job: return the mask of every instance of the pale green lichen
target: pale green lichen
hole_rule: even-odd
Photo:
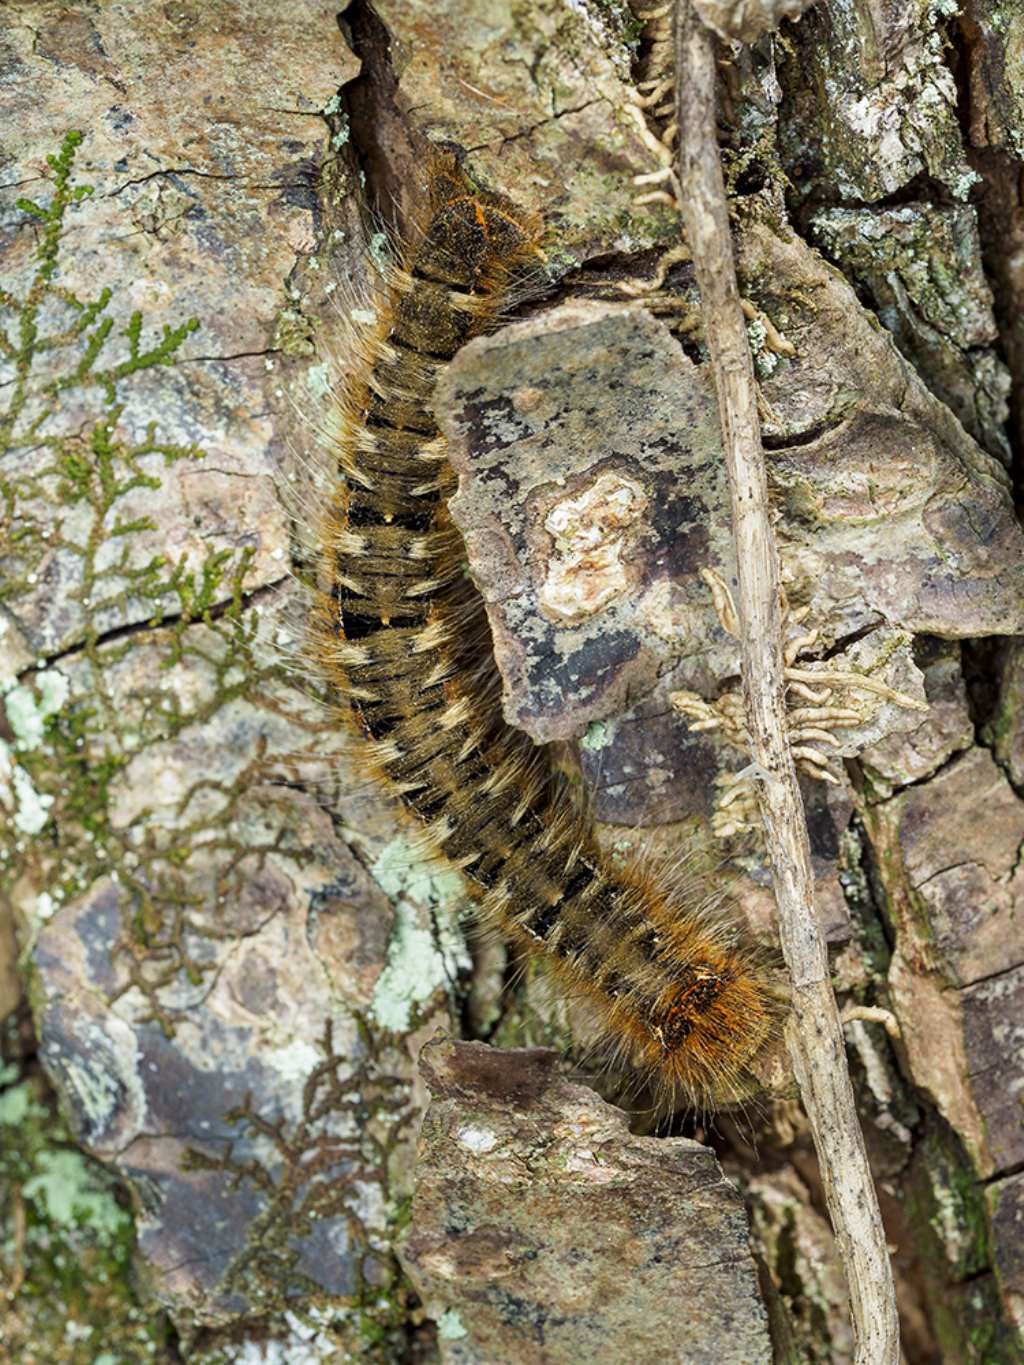
[[[396,906],[395,922],[385,967],[377,982],[372,1003],[373,1018],[379,1026],[397,1032],[407,1032],[411,1026],[416,1007],[425,1003],[446,984],[445,963],[435,944],[432,932],[419,923],[417,909],[401,900]]]
[[[104,1357],[121,1365],[147,1360],[167,1360],[162,1351],[171,1333],[163,1313],[141,1307],[130,1279],[133,1220],[115,1185],[103,1169],[69,1145],[69,1135],[37,1076],[23,1076],[16,1066],[0,1067],[0,1282],[10,1285],[16,1274],[22,1283],[18,1294],[6,1302],[0,1336],[4,1360],[34,1360],[52,1365],[98,1365]]]
[[[747,324],[747,333],[756,371],[761,378],[768,378],[780,364],[780,356],[767,346],[767,328],[761,320],[755,319]]]
[[[105,1051],[97,1050],[95,1056],[80,1055],[66,1061],[75,1099],[91,1131],[103,1132],[111,1124],[113,1117],[121,1107],[130,1107],[140,1116],[145,1113],[145,1096],[137,1067],[133,1040],[131,1057],[115,1070],[111,1065],[111,1060]],[[82,1024],[82,1032],[87,1033],[87,1026]]]
[[[131,1216],[113,1197],[110,1189],[97,1186],[93,1169],[79,1152],[71,1149],[43,1150],[39,1155],[36,1173],[21,1188],[26,1197],[38,1201],[42,1210],[51,1221],[66,1226],[88,1223],[100,1242],[109,1245],[124,1237],[131,1229]]]
[[[465,1326],[459,1313],[455,1308],[449,1307],[441,1315],[437,1322],[438,1335],[441,1340],[450,1341],[460,1340],[468,1336],[468,1330]]]
[[[385,967],[377,981],[372,1004],[373,1017],[380,1027],[403,1033],[411,1027],[418,1006],[425,1004],[440,990],[450,988],[460,972],[472,965],[458,923],[458,911],[466,892],[458,875],[440,864],[423,860],[401,835],[390,842],[374,862],[370,872],[395,905],[395,919]]]
[[[962,175],[954,177],[950,180],[950,191],[954,198],[965,202],[969,197],[971,189],[977,184],[982,183],[982,176],[972,169],[968,169]]]
[[[388,235],[381,230],[371,235],[368,244],[368,251],[371,258],[378,268],[383,268],[391,262],[391,249]]]
[[[605,721],[595,721],[590,723],[580,742],[581,748],[592,752],[599,751],[609,744],[613,736],[613,728]]]
[[[6,693],[4,704],[8,722],[15,741],[15,753],[0,740],[0,803],[13,808],[13,826],[22,833],[32,836],[45,829],[55,797],[36,790],[29,771],[19,763],[16,753],[36,750],[43,741],[47,720],[58,713],[68,698],[69,688],[67,679],[59,670],[49,669],[36,674],[34,687],[27,683],[13,685]]]
[[[24,1123],[32,1108],[31,1090],[27,1084],[20,1084],[0,1092],[0,1125],[18,1127]],[[17,1074],[16,1068],[4,1069],[9,1078],[12,1071]],[[4,1072],[0,1072],[0,1084],[3,1080]]]
[[[33,676],[34,687],[26,683],[13,686],[6,694],[4,702],[8,720],[18,749],[36,749],[43,740],[46,719],[58,713],[68,699],[70,689],[67,677],[57,669],[46,669]]]
[[[327,363],[321,362],[308,367],[305,376],[305,382],[312,395],[318,399],[326,397],[331,391],[330,367]]]
[[[343,112],[340,116],[337,130],[332,136],[330,143],[331,149],[337,152],[350,141],[351,131],[347,116]]]

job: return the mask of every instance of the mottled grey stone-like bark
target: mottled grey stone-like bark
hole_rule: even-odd
[[[541,1050],[495,1050],[478,1043],[435,1041],[423,1049],[421,1065],[431,1096],[420,1133],[410,1231],[402,1249],[403,1262],[440,1329],[442,1360],[459,1365],[511,1360],[550,1365],[586,1360],[613,1365],[627,1352],[640,1365],[672,1358],[693,1365],[753,1365],[773,1359],[741,1198],[724,1179],[711,1150],[688,1139],[637,1137],[629,1134],[624,1115],[588,1090],[559,1077],[557,1053]]]

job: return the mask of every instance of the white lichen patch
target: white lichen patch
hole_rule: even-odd
[[[37,920],[41,923],[48,921],[53,915],[58,907],[58,903],[49,893],[44,891],[37,896],[35,903],[35,911]]]
[[[261,1057],[283,1077],[298,1082],[304,1081],[322,1059],[322,1053],[313,1043],[301,1038],[296,1038],[288,1043],[261,1050]]]
[[[5,708],[17,748],[21,750],[34,750],[42,742],[46,720],[61,709],[69,696],[69,682],[63,673],[55,669],[48,669],[36,674],[34,688],[28,684],[18,684],[6,693]]]
[[[18,764],[8,766],[12,791],[16,807],[13,819],[15,827],[22,832],[29,835],[37,834],[44,828],[49,817],[49,810],[54,800],[53,796],[42,794],[36,790],[28,773]],[[0,781],[5,775],[2,762],[0,763]]]
[[[457,1141],[465,1148],[477,1154],[484,1154],[494,1150],[498,1143],[498,1137],[488,1129],[469,1124],[461,1126],[456,1134]]]
[[[628,592],[635,580],[628,554],[640,529],[649,500],[641,484],[621,474],[607,470],[582,492],[558,501],[547,513],[543,526],[554,542],[540,594],[540,604],[550,618],[572,624],[591,616]]]
[[[227,1359],[231,1365],[324,1365],[339,1358],[338,1343],[331,1334],[302,1320],[296,1313],[286,1312],[283,1317],[287,1332],[284,1336],[242,1342],[231,1348],[231,1354]]]
[[[357,1180],[352,1181],[348,1205],[352,1213],[366,1230],[381,1229],[386,1226],[389,1218],[394,1212],[393,1205],[390,1210],[379,1179]]]
[[[458,922],[458,911],[465,892],[458,875],[419,857],[406,840],[398,836],[385,847],[370,872],[395,905],[395,919],[386,964],[377,982],[372,1003],[373,1016],[380,1026],[400,1033],[410,1029],[417,1006],[424,1004],[439,990],[448,987],[460,971],[470,969],[471,961]]]

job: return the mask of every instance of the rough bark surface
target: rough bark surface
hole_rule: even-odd
[[[311,496],[304,458],[337,365],[338,313],[381,249],[370,210],[401,222],[420,195],[431,141],[452,141],[485,182],[544,214],[551,294],[487,342],[474,343],[452,365],[440,400],[460,478],[457,514],[488,605],[511,718],[537,738],[559,737],[578,766],[611,845],[678,846],[682,838],[704,867],[728,860],[753,931],[775,941],[767,870],[756,844],[710,836],[716,780],[747,760],[713,736],[696,736],[670,711],[668,692],[684,687],[711,699],[736,682],[736,644],[720,630],[699,574],[702,566],[731,578],[728,513],[692,265],[661,256],[679,240],[669,205],[632,183],[659,168],[635,84],[658,73],[658,38],[626,6],[604,0],[385,0],[267,5],[24,0],[6,7],[0,35],[0,1353],[57,1365],[152,1358],[205,1364],[573,1358],[561,1316],[579,1322],[585,1290],[571,1251],[583,1247],[612,1290],[629,1283],[598,1329],[609,1360],[616,1336],[649,1330],[651,1359],[702,1359],[681,1349],[671,1308],[685,1263],[704,1313],[737,1286],[752,1353],[765,1359],[763,1323],[736,1192],[744,1194],[776,1357],[842,1362],[853,1357],[824,1199],[805,1122],[779,1060],[757,1115],[721,1116],[713,1133],[677,1117],[670,1136],[641,1137],[589,1092],[556,1079],[551,1061],[531,1061],[526,1096],[509,1069],[466,1077],[455,1058],[488,1051],[435,1046],[425,1065],[432,1092],[418,1161],[415,1130],[429,1101],[413,1057],[439,1022],[502,1048],[570,1045],[572,1004],[554,1002],[543,980],[465,935],[459,881],[420,863],[392,806],[364,786],[349,745],[279,659],[296,636],[289,567],[304,567],[282,495]],[[847,1051],[895,1264],[904,1346],[910,1362],[1014,1362],[1024,1357],[1020,1122],[1023,1069],[1024,549],[1012,489],[1020,487],[1024,412],[1024,24],[1020,3],[820,3],[751,47],[722,55],[720,120],[785,584],[791,602],[809,605],[825,651],[931,703],[925,718],[885,705],[842,734],[846,785],[807,784],[816,900],[841,1001],[890,1008],[901,1029],[896,1041],[873,1021],[847,1028]],[[488,1243],[492,1275],[453,1285],[451,1210],[480,1217],[481,1200],[499,1228]],[[484,1112],[500,1142],[489,1154],[438,1136]],[[682,1251],[666,1271],[651,1240],[719,1239],[699,1269]],[[708,1360],[747,1340],[717,1323]],[[596,1186],[598,1133],[615,1181]],[[520,1316],[497,1301],[514,1276]]]
[[[686,1138],[637,1137],[629,1133],[624,1113],[558,1076],[558,1054],[542,1050],[495,1050],[482,1044],[435,1041],[423,1048],[420,1065],[432,1097],[421,1127],[410,1228],[401,1257],[430,1314],[440,1323],[442,1360],[467,1365],[500,1360],[620,1362],[625,1343],[636,1362],[663,1361],[669,1342],[672,1357],[699,1365],[718,1361],[749,1365],[772,1361],[772,1349],[741,1197],[725,1179],[710,1149]]]

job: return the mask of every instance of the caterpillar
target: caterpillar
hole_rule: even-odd
[[[778,1006],[756,949],[741,943],[728,917],[694,885],[672,889],[639,860],[619,868],[600,850],[585,812],[568,796],[547,752],[502,719],[499,678],[482,601],[467,577],[462,542],[446,507],[456,483],[431,406],[438,371],[469,338],[497,328],[515,284],[539,252],[541,225],[502,194],[476,186],[454,156],[440,155],[430,169],[428,210],[416,244],[383,272],[373,325],[361,335],[350,372],[334,399],[328,458],[337,480],[328,494],[319,533],[321,584],[313,614],[313,643],[320,670],[361,731],[365,760],[412,812],[426,848],[463,872],[483,925],[495,928],[522,953],[542,959],[560,988],[585,1007],[601,1052],[674,1103],[709,1109],[751,1092],[749,1065],[773,1033]]]

